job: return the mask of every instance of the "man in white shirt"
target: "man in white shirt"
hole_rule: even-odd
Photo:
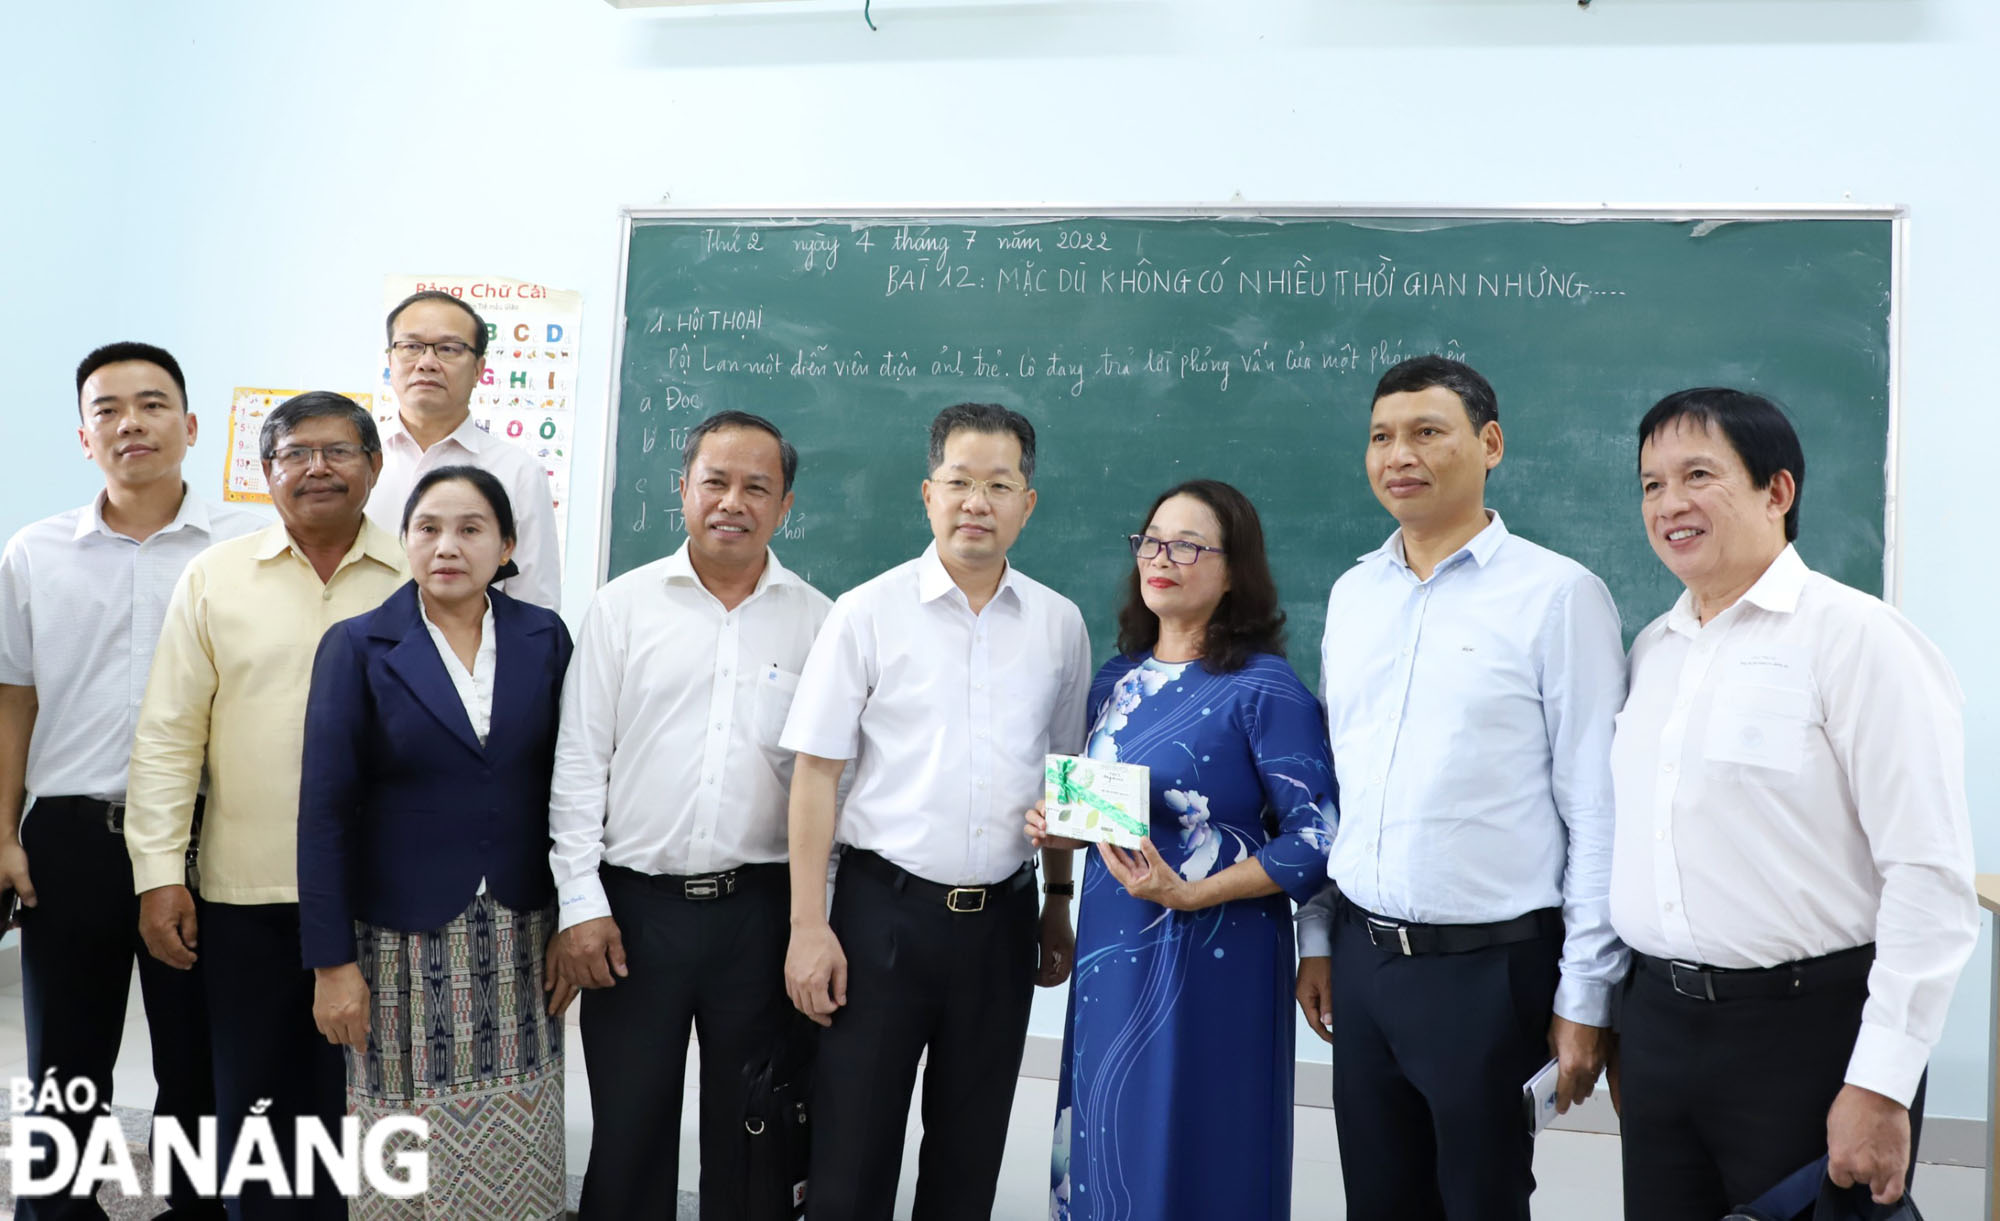
[[[1963,696],[1943,655],[1893,608],[1809,569],[1796,551],[1804,456],[1791,422],[1767,398],[1710,387],[1675,393],[1654,406],[1639,425],[1642,514],[1651,547],[1687,589],[1673,607],[1634,639],[1630,688],[1613,745],[1617,827],[1610,907],[1617,932],[1634,952],[1620,1023],[1625,1216],[1639,1220],[1718,1216],[1825,1154],[1833,1183],[1882,1204],[1901,1198],[1914,1163],[1926,1064],[1979,927],[1964,776]]]
[[[778,745],[801,669],[832,603],[780,563],[768,544],[792,507],[798,454],[769,420],[725,410],[695,426],[684,447],[681,498],[688,541],[672,555],[625,574],[601,588],[585,616],[566,680],[551,799],[552,867],[559,894],[558,969],[567,982],[591,990],[580,1017],[595,1128],[580,1206],[585,1221],[610,1221],[656,1214],[675,1199],[686,1043],[691,1023],[700,1045],[700,1215],[710,1221],[745,1217],[744,1066],[776,1053],[793,1015],[782,984],[787,933],[786,806],[793,756]]]
[[[791,934],[784,980],[795,1007],[822,1026],[815,1074],[809,1195],[813,1221],[875,1221],[890,1216],[897,1191],[906,1122],[920,1057],[926,1057],[922,1142],[913,1221],[977,1221],[991,1212],[1034,985],[1053,986],[1067,978],[1073,948],[1068,851],[1044,850],[1052,899],[1037,916],[1031,848],[1021,831],[1021,817],[1041,796],[1046,752],[1074,753],[1080,746],[1091,670],[1087,634],[1076,606],[1007,563],[1007,553],[1034,509],[1035,430],[1021,414],[996,405],[962,404],[941,411],[930,428],[929,476],[921,487],[935,542],[924,553],[841,596],[812,651],[781,742],[799,754],[790,802]],[[825,899],[825,869],[836,838],[843,847],[830,916]],[[836,826],[835,786],[851,759],[856,772]]]
[[[519,572],[497,584],[512,597],[559,610],[561,567],[552,493],[546,470],[530,453],[481,429],[470,417],[470,398],[482,380],[491,328],[469,305],[445,292],[428,290],[413,294],[391,310],[386,320],[389,377],[399,409],[397,418],[381,428],[383,468],[366,508],[369,518],[393,534],[399,533],[406,500],[421,475],[442,466],[468,464],[488,470],[502,481],[514,511],[519,536],[512,556]]]
[[[1626,968],[1606,911],[1612,820],[1608,749],[1625,676],[1617,612],[1605,584],[1575,562],[1514,535],[1484,503],[1485,480],[1505,454],[1493,388],[1472,368],[1440,357],[1419,357],[1392,368],[1375,388],[1365,463],[1371,486],[1400,529],[1338,580],[1330,595],[1321,665],[1342,810],[1328,869],[1335,886],[1301,912],[1299,998],[1309,1023],[1334,1046],[1334,1100],[1348,1215],[1358,1221],[1529,1221],[1533,1144],[1521,1110],[1521,1087],[1552,1056],[1559,1061],[1559,1105],[1589,1096],[1603,1062],[1613,987]]]
[[[145,953],[138,935],[138,905],[121,829],[135,718],[170,593],[186,562],[210,544],[259,529],[262,519],[244,510],[206,503],[182,482],[183,456],[198,434],[181,369],[169,352],[129,341],[100,347],[77,370],[82,451],[103,472],[104,486],[93,503],[26,526],[11,539],[0,562],[0,883],[19,893],[28,1076],[39,1086],[49,1070],[60,1085],[87,1080],[99,1101],[110,1102],[135,957],[151,1039],[157,1115],[178,1119],[190,1133],[197,1116],[214,1113],[207,1012],[198,971],[176,971]],[[95,1198],[21,1199],[21,1218],[105,1218]],[[168,1197],[178,1217],[222,1218],[221,1202],[199,1199],[178,1173]],[[64,1114],[82,1151],[93,1114]]]

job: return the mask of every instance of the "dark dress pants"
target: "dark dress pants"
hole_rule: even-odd
[[[744,1216],[746,1064],[770,1057],[783,1034],[795,1032],[782,974],[789,936],[789,894],[784,864],[744,867],[734,894],[711,899],[686,899],[678,882],[605,865],[599,874],[624,946],[629,974],[610,987],[586,992],[579,1021],[593,1112],[593,1139],[579,1208],[582,1221],[614,1221],[675,1215],[685,1058],[691,1024],[700,1043],[700,1214],[704,1221],[731,1221]]]
[[[247,1115],[261,1101],[284,1158],[287,1182],[299,1196],[276,1199],[266,1183],[247,1183],[240,1197],[227,1200],[230,1221],[345,1221],[347,1200],[320,1174],[307,1186],[293,1180],[295,1119],[316,1119],[336,1138],[345,1109],[345,1063],[343,1050],[328,1043],[312,1021],[314,974],[302,965],[298,904],[237,905],[209,901],[199,905],[199,952],[207,986],[212,1032],[220,1156],[218,1181],[227,1167]]]
[[[1038,907],[1031,871],[990,889],[983,911],[951,912],[938,900],[855,869],[842,860],[830,920],[848,961],[848,1000],[821,1034],[813,1091],[813,1135],[807,1209],[808,1221],[889,1221],[899,1182],[907,1119],[920,1058],[925,1057],[922,1143],[912,1221],[978,1221],[990,1217],[1025,1040],[1039,949]]]
[[[1841,1088],[1867,996],[1866,979],[1794,995],[1709,1001],[1680,995],[1664,980],[1641,971],[1636,964],[1623,986],[1620,1028],[1623,1181],[1626,1221],[1714,1221],[1734,1206],[1749,1203],[1798,1168],[1826,1154],[1826,1116]],[[1911,1176],[1915,1168],[1924,1092],[1921,1082],[1911,1109]]]
[[[177,1120],[191,1137],[196,1117],[214,1112],[209,1035],[201,965],[186,973],[167,966],[148,954],[138,933],[138,902],[122,831],[112,829],[104,802],[57,797],[39,799],[22,825],[22,840],[39,903],[21,911],[21,957],[29,1074],[39,1090],[51,1066],[59,1083],[88,1079],[102,1107],[112,1103],[114,1069],[124,1033],[129,987],[135,956],[151,1042],[153,1074],[158,1087],[154,1115]],[[18,1215],[25,1221],[96,1221],[107,1216],[95,1199],[61,1196],[20,1200]],[[184,1175],[175,1174],[168,1197],[174,1218],[221,1218],[221,1203],[197,1198]],[[92,1115],[66,1116],[80,1154],[85,1147]]]
[[[1529,1221],[1533,1148],[1521,1102],[1522,1086],[1549,1058],[1548,1037],[1562,943],[1557,935],[1460,953],[1404,956],[1378,949],[1342,909],[1333,926],[1332,955],[1334,1102],[1348,1217],[1353,1221]]]

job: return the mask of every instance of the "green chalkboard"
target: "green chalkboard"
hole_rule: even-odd
[[[616,576],[679,546],[678,456],[688,428],[715,409],[748,409],[773,419],[802,451],[795,513],[775,544],[782,558],[830,596],[918,553],[929,539],[918,498],[928,421],[945,404],[997,400],[1027,413],[1040,433],[1039,507],[1012,555],[1023,570],[1063,591],[1083,609],[1099,659],[1109,654],[1127,536],[1157,492],[1186,477],[1219,477],[1245,490],[1263,513],[1299,671],[1316,682],[1318,640],[1331,581],[1394,528],[1364,480],[1363,453],[1372,386],[1388,365],[1432,351],[1467,359],[1496,385],[1508,450],[1487,495],[1514,531],[1577,558],[1608,581],[1631,634],[1668,606],[1679,589],[1648,548],[1638,516],[1635,427],[1644,410],[1666,391],[1719,383],[1771,394],[1792,411],[1808,454],[1800,548],[1809,564],[1871,593],[1883,590],[1892,391],[1893,213],[1714,217],[971,213],[628,217],[615,419],[607,462],[603,574]]]

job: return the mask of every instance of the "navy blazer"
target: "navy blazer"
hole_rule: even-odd
[[[482,748],[421,613],[416,584],[403,585],[374,611],[337,623],[326,632],[317,652],[306,713],[299,813],[298,861],[301,937],[306,968],[356,962],[355,920],[411,933],[438,929],[470,905],[482,877],[495,900],[520,912],[538,910],[553,898],[548,813],[560,694],[573,643],[557,614],[489,589],[496,649],[492,715],[487,744]]]

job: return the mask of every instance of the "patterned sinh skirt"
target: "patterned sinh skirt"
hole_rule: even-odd
[[[363,1189],[349,1209],[353,1221],[538,1221],[564,1214],[565,1163],[562,1018],[546,1016],[545,951],[556,922],[554,905],[537,912],[516,912],[482,892],[465,912],[440,929],[415,934],[358,924],[359,967],[371,990],[371,1023],[365,1058],[348,1053],[348,1109],[367,1125],[389,1115],[414,1115],[428,1121],[428,1192],[416,1198],[396,1199]],[[394,1153],[416,1142],[399,1134],[384,1149],[393,1167]]]

